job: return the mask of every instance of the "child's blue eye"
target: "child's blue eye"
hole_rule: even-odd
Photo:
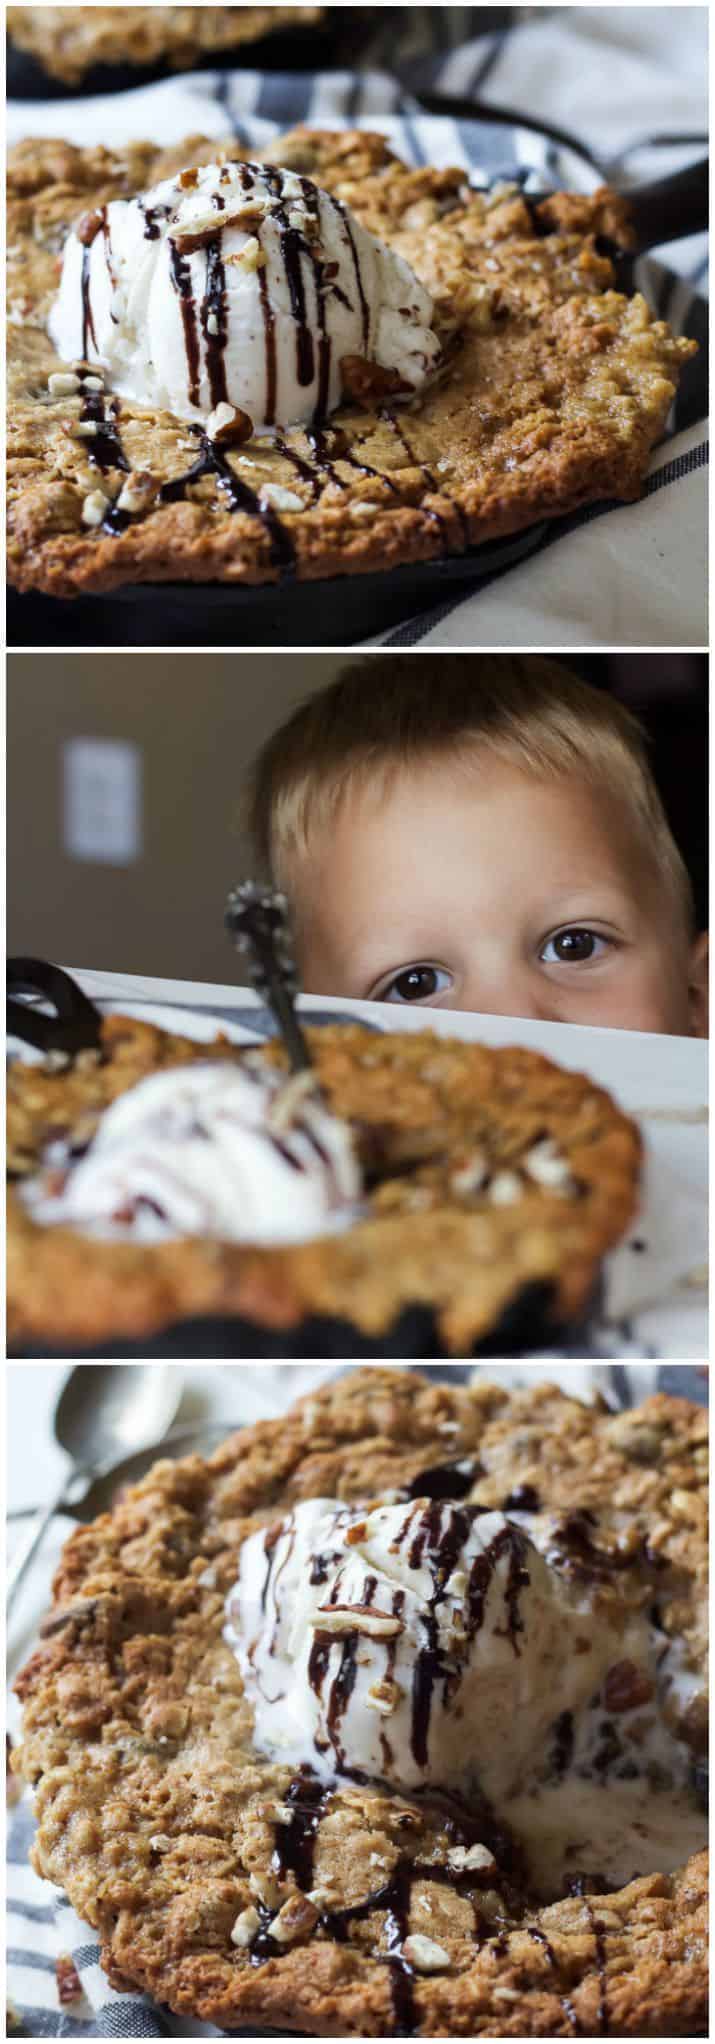
[[[542,962],[551,963],[582,963],[601,955],[608,945],[608,939],[587,928],[577,926],[561,930],[550,937],[539,954]]]
[[[451,976],[445,971],[430,965],[415,965],[403,970],[384,986],[377,998],[385,1002],[417,1002],[432,999],[438,993],[451,984]]]

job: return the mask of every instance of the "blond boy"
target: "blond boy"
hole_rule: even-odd
[[[291,902],[302,986],[313,993],[701,1036],[707,1032],[707,943],[695,930],[690,884],[653,780],[640,727],[615,700],[541,656],[390,654],[366,657],[303,705],[265,746],[255,766],[250,793],[250,821],[258,856]]]

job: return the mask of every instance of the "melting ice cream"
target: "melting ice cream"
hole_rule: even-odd
[[[665,1726],[660,1706],[661,1665],[670,1650],[644,1614],[576,1595],[523,1529],[497,1510],[422,1497],[362,1509],[325,1498],[300,1503],[279,1522],[250,1536],[241,1547],[238,1580],[227,1600],[225,1638],[236,1655],[254,1715],[254,1743],[270,1758],[328,1781],[352,1774],[406,1791],[441,1790],[478,1805],[485,1797],[523,1846],[535,1890],[550,1896],[589,1866],[620,1882],[656,1866],[675,1865],[705,1841],[705,1823],[692,1791],[690,1753]]]
[[[24,1195],[37,1222],[62,1223],[94,1235],[154,1242],[182,1234],[264,1243],[298,1241],[348,1223],[360,1192],[360,1176],[348,1126],[334,1118],[312,1090],[310,1074],[288,1081],[261,1060],[246,1061],[198,1061],[149,1076],[119,1097],[103,1115],[85,1153],[75,1157],[64,1141],[50,1146],[41,1172],[26,1184]]]
[[[371,236],[341,201],[298,174],[269,165],[229,163],[187,170],[133,199],[112,201],[81,218],[65,244],[60,285],[48,327],[61,359],[101,362],[110,386],[138,403],[166,409],[186,420],[206,423],[222,404],[246,414],[255,429],[319,422],[341,401],[341,360],[355,356],[397,373],[409,392],[420,389],[440,361],[440,345],[432,327],[434,303],[405,260]]]

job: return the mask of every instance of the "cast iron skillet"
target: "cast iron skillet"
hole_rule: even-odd
[[[417,1304],[405,1310],[380,1339],[370,1339],[346,1319],[312,1314],[295,1330],[272,1331],[240,1315],[197,1317],[176,1322],[148,1337],[112,1342],[100,1348],[59,1347],[49,1342],[9,1351],[15,1358],[91,1360],[127,1358],[250,1359],[378,1358],[419,1360],[449,1358],[441,1342],[433,1311]],[[101,1048],[101,1012],[68,974],[46,961],[16,957],[8,960],[7,1034],[45,1052],[58,1051],[73,1057],[86,1048]],[[568,1333],[571,1344],[579,1331],[556,1322],[553,1316],[553,1287],[542,1281],[525,1284],[487,1337],[470,1352],[477,1357],[517,1357],[554,1344]],[[55,1009],[50,1016],[16,997],[33,993]],[[597,1297],[595,1293],[587,1317],[596,1311]],[[589,1353],[586,1332],[582,1352]]]
[[[8,645],[13,646],[101,645],[206,647],[352,645],[399,625],[402,621],[495,577],[535,551],[548,533],[568,529],[568,517],[536,523],[513,535],[430,561],[403,564],[393,569],[307,581],[291,579],[255,587],[222,583],[127,583],[108,593],[61,599],[35,592],[8,591]],[[708,167],[706,160],[628,194],[638,248],[629,255],[608,245],[620,290],[634,291],[633,262],[650,247],[706,229],[708,219]],[[681,429],[703,415],[700,362],[686,364],[676,407],[676,425]],[[475,118],[471,103],[438,94],[423,96],[424,109],[458,119]],[[707,307],[696,300],[694,322],[705,362],[707,358]],[[553,138],[557,132],[505,112],[496,114],[496,124],[514,122]],[[528,192],[529,204],[547,194]],[[561,142],[580,147],[559,131]]]
[[[270,72],[312,72],[333,67],[348,67],[358,58],[367,38],[375,31],[372,9],[329,7],[322,21],[310,25],[297,22],[255,40],[206,54],[181,69],[173,70],[164,57],[152,65],[114,64],[95,64],[77,85],[67,85],[46,73],[42,61],[15,46],[10,32],[7,37],[7,96],[19,99],[50,99],[75,98],[135,89],[169,78],[180,78],[193,72],[233,68]]]

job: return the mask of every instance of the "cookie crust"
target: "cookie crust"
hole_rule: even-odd
[[[547,1287],[554,1326],[576,1318],[589,1299],[602,1257],[620,1237],[636,1209],[640,1154],[640,1134],[602,1089],[528,1050],[492,1048],[441,1038],[431,1032],[377,1035],[357,1025],[330,1025],[308,1032],[320,1081],[330,1104],[368,1137],[377,1130],[386,1161],[367,1200],[368,1217],[346,1232],[289,1248],[259,1249],[191,1238],[150,1245],[95,1241],[64,1227],[38,1228],[15,1196],[9,1203],[9,1338],[20,1347],[37,1338],[81,1345],[148,1334],[168,1323],[198,1314],[236,1314],[289,1336],[311,1314],[336,1316],[381,1339],[410,1305],[432,1308],[446,1352],[467,1355],[526,1286]],[[15,1064],[9,1075],[8,1162],[19,1177],[31,1171],[54,1132],[87,1141],[107,1103],[151,1071],[174,1063],[242,1055],[221,1039],[207,1047],[120,1015],[102,1023],[104,1056],[85,1051],[67,1071]],[[570,1172],[570,1193],[531,1178],[526,1158],[544,1137],[553,1139]],[[512,1199],[502,1204],[475,1185],[469,1166],[485,1157],[490,1178],[509,1173]],[[270,1045],[265,1057],[280,1061],[281,1051]]]
[[[449,1970],[413,1981],[407,2024],[386,1958],[383,1907],[354,1918],[345,1942],[333,1939],[307,1906],[293,1945],[260,1965],[230,1939],[237,1917],[264,1896],[269,1910],[300,1894],[292,1871],[277,1880],[274,1859],[290,1772],[256,1755],[237,1665],[221,1638],[224,1604],[242,1537],[302,1498],[325,1494],[358,1500],[407,1483],[445,1459],[474,1460],[473,1501],[494,1504],[530,1475],[545,1511],[586,1505],[598,1514],[598,1547],[630,1559],[597,1585],[597,1596],[652,1600],[656,1580],[662,1625],[683,1635],[697,1688],[702,1674],[706,1618],[705,1414],[684,1400],[655,1397],[626,1415],[585,1407],[544,1383],[511,1395],[485,1383],[469,1390],[428,1382],[412,1372],[369,1369],[328,1382],[279,1421],[260,1423],[229,1440],[210,1461],[161,1462],[103,1518],[74,1534],[64,1552],[43,1639],[17,1684],[25,1706],[24,1742],[14,1764],[37,1788],[36,1870],[60,1886],[101,1937],[103,1965],[115,1987],[140,1987],[178,2011],[231,2027],[250,2024],[325,2035],[522,2036],[699,2034],[706,2029],[706,1854],[697,1854],[676,1874],[640,1877],[615,1894],[585,1894],[536,1907],[501,1864],[486,1888],[476,1875],[456,1892],[425,1875],[412,1886],[413,1929],[425,1927],[420,1897],[431,1903],[430,1929],[449,1952]],[[320,1821],[313,1876],[336,1908],[376,1893],[375,1853],[382,1882],[400,1857],[443,1866],[450,1837],[445,1811],[427,1800],[345,1783],[330,1796]],[[657,1546],[657,1576],[641,1561],[646,1541]]]
[[[642,296],[627,298],[614,289],[614,268],[598,237],[629,246],[628,206],[606,187],[589,198],[560,194],[533,208],[512,191],[487,195],[471,192],[462,169],[410,169],[396,160],[379,134],[296,129],[266,150],[266,158],[304,172],[348,204],[367,228],[406,257],[433,295],[445,366],[431,388],[404,406],[366,390],[333,413],[317,444],[301,429],[286,429],[281,446],[264,435],[227,454],[229,472],[251,488],[258,510],[233,509],[225,479],[210,472],[189,484],[180,500],[162,501],[161,488],[187,474],[200,450],[185,423],[121,399],[113,415],[131,477],[143,477],[141,505],[116,531],[83,522],[83,509],[99,488],[110,509],[127,476],[93,462],[89,438],[78,434],[82,395],[52,397],[46,380],[61,366],[45,331],[66,232],[84,211],[133,194],[189,165],[241,156],[238,146],[192,137],[169,151],[134,143],[121,154],[34,139],[10,151],[9,577],[16,587],[66,597],[146,581],[272,583],[286,574],[308,580],[432,559],[504,536],[601,498],[636,499],[650,452],[662,432],[682,365],[696,349],[652,317]]]
[[[97,65],[132,65],[140,69],[165,59],[170,69],[185,69],[197,60],[253,42],[282,28],[317,24],[325,10],[316,6],[278,6],[258,7],[170,6],[92,7],[10,7],[7,11],[7,28],[15,47],[38,60],[47,74],[67,86],[76,86]]]

